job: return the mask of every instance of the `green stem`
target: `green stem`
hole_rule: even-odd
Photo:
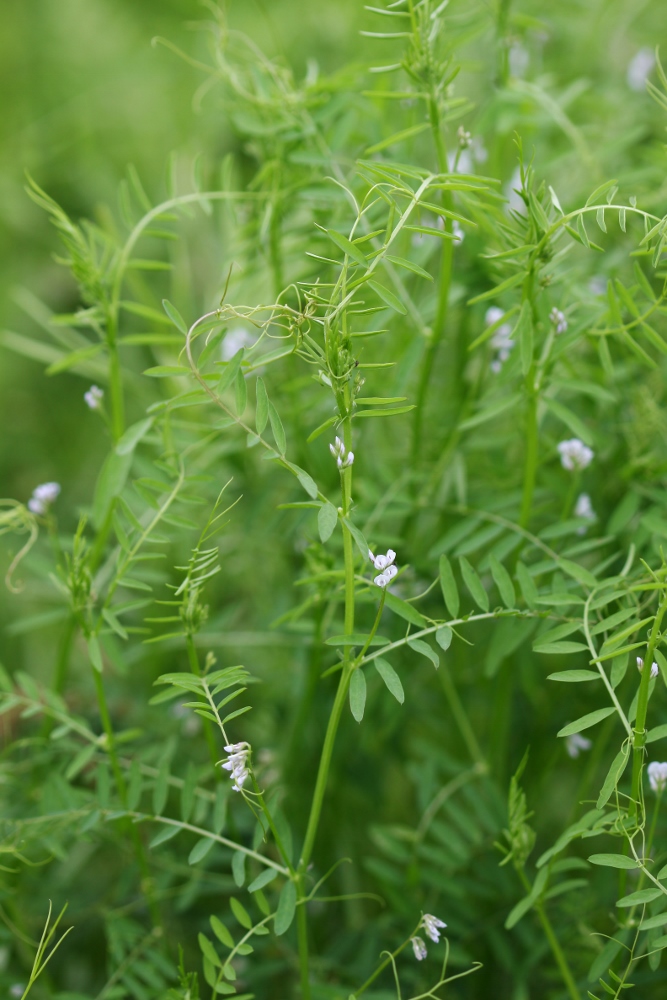
[[[473,761],[483,766],[486,771],[486,761],[462,703],[450,672],[446,664],[441,662],[439,674],[444,692],[451,711],[464,742]]]
[[[214,731],[210,719],[203,718],[205,736],[207,743],[209,752],[209,756],[215,772],[217,781],[222,779],[222,771],[216,766],[219,759],[215,741]],[[186,645],[191,671],[197,677],[201,677],[201,669],[197,651],[193,635],[188,632],[186,638]]]
[[[124,406],[122,378],[117,340],[117,313],[109,316],[107,324],[107,347],[109,355],[109,372],[111,415],[111,430],[113,439],[116,443],[124,432]]]
[[[633,730],[633,763],[631,789],[630,815],[636,815],[641,799],[641,777],[644,758],[644,749],[646,742],[646,722],[648,705],[651,667],[654,653],[660,637],[660,628],[663,617],[667,609],[667,598],[663,598],[657,612],[652,626],[644,659],[644,667],[641,675],[635,724]]]
[[[541,902],[535,903],[535,909],[568,992],[572,1000],[581,1000],[580,994],[564,953],[556,937],[554,930]],[[527,893],[531,891],[532,887],[523,869],[516,869]]]
[[[534,494],[538,456],[537,398],[534,392],[529,390],[528,405],[526,421],[526,448],[523,485],[521,511],[519,524],[522,528],[526,528],[529,523]]]
[[[359,988],[354,991],[354,998],[359,997],[377,978],[381,973],[405,948],[417,933],[421,925],[421,919],[410,936],[407,937],[398,948],[394,951],[384,960],[364,983]]]
[[[497,30],[498,56],[498,63],[497,82],[498,86],[504,87],[507,85],[509,77],[509,48],[507,34],[511,0],[500,0],[498,11]]]
[[[304,898],[302,905],[298,906],[296,911],[297,919],[297,938],[299,959],[301,990],[302,1000],[307,1000],[310,996],[308,935],[306,902]],[[303,884],[303,878],[299,878],[297,885],[297,893],[300,898],[305,897],[305,890]]]
[[[417,392],[413,426],[412,459],[413,469],[420,454],[425,406],[436,353],[443,338],[447,319],[452,272],[453,250],[454,240],[445,237],[443,242],[436,313],[430,337],[423,356]],[[428,102],[429,115],[439,172],[448,173],[447,155],[437,97],[432,92]],[[451,212],[453,204],[451,191],[445,189],[442,193],[442,204],[444,209]],[[444,219],[444,228],[446,233],[452,234],[452,221],[447,215]]]

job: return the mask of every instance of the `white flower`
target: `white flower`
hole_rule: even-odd
[[[369,549],[369,557],[375,568],[381,571],[379,575],[374,578],[374,583],[378,586],[382,588],[386,587],[389,583],[397,574],[397,569],[394,563],[396,554],[393,550],[389,549],[386,554],[375,556]]]
[[[254,345],[256,341],[251,332],[244,327],[239,325],[232,328],[227,332],[222,342],[221,349],[221,354],[222,360],[227,361],[231,360],[238,352],[242,348],[250,347]]]
[[[628,86],[634,91],[641,92],[644,88],[649,74],[653,68],[655,61],[655,56],[652,50],[648,47],[643,47],[637,52],[628,65],[627,69],[626,78]]]
[[[231,772],[230,776],[233,782],[232,789],[237,792],[241,791],[242,787],[249,775],[248,764],[248,760],[251,750],[250,744],[246,742],[239,742],[239,743],[227,745],[224,749],[228,752],[229,756],[226,761],[222,762],[222,768]]]
[[[667,762],[659,762],[653,761],[648,766],[648,776],[651,789],[657,794],[663,791],[667,783]]]
[[[427,950],[424,941],[419,937],[412,937],[411,941],[415,958],[419,961],[421,961],[427,957]]]
[[[498,352],[496,357],[492,361],[490,366],[492,371],[497,374],[501,370],[502,366],[509,357],[511,351],[515,345],[515,343],[511,336],[512,332],[512,326],[508,323],[502,323],[495,331],[490,342],[492,347]],[[487,311],[485,315],[485,321],[488,326],[492,326],[500,321],[505,314],[503,310],[496,306],[492,306]]]
[[[598,519],[592,506],[590,496],[585,493],[581,493],[578,498],[575,505],[574,512],[574,517],[583,519],[592,523]],[[577,534],[585,534],[587,526],[583,525],[577,529]]]
[[[56,482],[48,482],[37,486],[28,502],[28,509],[33,513],[39,515],[43,515],[47,512],[48,508],[57,498],[61,490],[60,484]]]
[[[465,238],[465,233],[460,225],[457,220],[453,220],[452,225],[452,231],[454,238],[454,242],[461,243]],[[470,172],[468,171],[462,171],[459,163],[459,172]]]
[[[91,385],[90,389],[84,393],[84,399],[88,407],[92,410],[100,410],[102,401],[104,395],[104,391],[96,385]]]
[[[556,327],[556,333],[560,334],[564,332],[568,329],[568,323],[564,313],[556,307],[553,307],[549,315],[550,322]]]
[[[434,943],[438,943],[440,939],[441,929],[445,928],[447,925],[438,918],[430,914],[424,914],[422,922],[422,925],[427,935]]]
[[[463,126],[460,126],[457,131],[457,135],[459,144],[462,148],[466,148],[470,146],[472,141],[472,137],[470,132],[465,130]]]
[[[485,316],[485,323],[490,326],[499,321],[505,314],[504,310],[497,306],[492,306],[487,309]]]
[[[557,447],[560,454],[562,466],[568,470],[578,470],[586,468],[590,463],[594,457],[594,452],[579,439],[574,438],[560,442]]]
[[[354,461],[354,453],[346,450],[344,443],[339,437],[335,437],[335,443],[329,445],[332,456],[336,459],[338,469],[342,470],[352,465]]]
[[[568,755],[572,758],[577,758],[582,751],[586,751],[590,749],[593,741],[577,733],[566,738],[565,744]]]
[[[659,673],[659,667],[657,663],[653,662],[651,667],[651,671],[650,676],[652,680],[657,677]],[[636,657],[637,667],[640,672],[643,672],[644,663],[643,659],[640,657]]]

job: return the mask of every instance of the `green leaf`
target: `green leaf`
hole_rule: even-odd
[[[321,541],[324,543],[330,538],[336,526],[338,519],[338,513],[335,507],[331,503],[327,502],[320,507],[318,513],[318,528]]]
[[[318,488],[316,483],[310,475],[298,466],[290,466],[293,472],[295,472],[297,479],[304,490],[312,499],[316,499],[318,496]]]
[[[630,758],[630,752],[629,748],[624,746],[619,751],[614,758],[602,784],[596,805],[596,809],[603,809],[613,794],[614,790],[623,776],[623,773]]]
[[[399,703],[403,704],[405,699],[404,690],[400,678],[393,668],[387,661],[379,657],[372,661],[375,668],[381,677],[388,690]]]
[[[212,943],[201,931],[198,935],[198,940],[200,948],[205,958],[215,966],[220,968],[222,967],[222,963]]]
[[[247,911],[236,897],[231,896],[230,899],[230,905],[233,913],[238,922],[245,928],[249,930],[252,928],[252,921]]]
[[[385,590],[385,606],[400,617],[409,622],[420,627],[425,627],[426,621],[413,605],[392,594],[387,590]]]
[[[136,446],[146,435],[154,423],[154,417],[149,417],[130,426],[118,441],[115,449],[117,454],[121,456],[131,454],[134,450]]]
[[[471,595],[477,604],[483,611],[488,612],[489,608],[489,598],[476,571],[465,557],[461,556],[459,559],[459,563],[464,582]]]
[[[160,815],[163,811],[167,802],[169,786],[169,762],[167,758],[162,758],[153,791],[153,811],[155,815]]]
[[[363,534],[357,526],[348,518],[343,518],[342,521],[346,528],[352,536],[365,562],[367,562],[369,558],[369,547]]]
[[[516,565],[516,576],[520,586],[522,594],[526,604],[531,610],[535,607],[538,597],[538,593],[534,582],[526,566],[519,560]]]
[[[367,283],[377,295],[391,308],[395,311],[403,315],[407,314],[407,309],[393,292],[384,286],[371,279]]]
[[[296,907],[296,887],[292,881],[288,881],[284,885],[279,897],[278,905],[274,922],[274,929],[277,936],[280,936],[288,930],[294,918]]]
[[[124,489],[132,463],[133,456],[131,452],[120,456],[113,450],[107,457],[103,465],[97,480],[93,502],[92,519],[96,528],[100,531],[109,513],[113,501]]]
[[[439,668],[440,663],[438,654],[425,641],[418,639],[408,638],[408,646],[416,652],[417,652],[429,659],[430,659],[436,669]]]
[[[376,418],[393,416],[403,414],[409,412],[415,408],[415,404],[398,407],[391,407],[383,409],[364,409],[355,411],[353,415],[353,419],[364,418]]]
[[[240,888],[245,884],[246,872],[245,868],[246,864],[246,854],[242,851],[235,851],[232,856],[231,865],[233,878],[236,885]]]
[[[152,367],[143,371],[143,375],[154,378],[162,378],[184,376],[191,375],[191,370],[189,367],[180,365],[162,365]]]
[[[166,298],[161,301],[165,312],[171,321],[183,335],[187,335],[188,331],[186,323],[178,310]]]
[[[633,907],[639,905],[643,905],[661,897],[665,898],[665,894],[657,887],[652,889],[647,889],[639,890],[623,897],[616,902],[616,907]]]
[[[274,868],[267,868],[250,883],[247,891],[250,893],[254,893],[268,885],[277,877],[278,873]]]
[[[404,258],[393,256],[394,255],[385,254],[384,259],[385,260],[395,264],[431,281],[433,281],[433,276],[427,271],[415,263]]]
[[[598,671],[582,670],[575,670],[577,669],[558,672],[548,675],[547,679],[557,681],[569,683],[574,683],[597,680],[601,680]]]
[[[334,244],[352,259],[366,269],[368,266],[368,260],[360,248],[343,235],[334,230],[326,230],[327,234]]]
[[[534,649],[538,654],[563,655],[579,652],[588,649],[584,643],[563,641],[559,642],[544,643],[539,645],[535,644]],[[599,677],[599,673],[594,676]]]
[[[242,417],[247,405],[247,384],[242,370],[239,368],[236,374],[235,381],[235,404],[237,416]]]
[[[615,708],[611,707],[594,711],[563,727],[557,734],[558,737],[566,737],[580,732],[595,725],[615,712]]]
[[[350,679],[349,692],[349,702],[351,712],[355,720],[359,723],[362,721],[366,703],[367,689],[366,680],[362,668],[359,667],[353,671]]]
[[[282,422],[278,413],[273,403],[269,400],[268,407],[269,417],[272,431],[276,444],[281,455],[284,455],[286,450],[286,437]]]
[[[448,626],[442,626],[436,630],[435,635],[436,642],[444,651],[448,650],[451,644],[453,636],[452,629]]]
[[[226,364],[218,383],[218,392],[222,393],[228,389],[235,380],[240,368],[245,352],[245,348],[241,348],[236,353]]]
[[[255,423],[257,432],[260,436],[266,427],[269,413],[268,408],[269,401],[264,381],[260,376],[256,381],[256,404]]]
[[[103,663],[99,641],[96,635],[91,635],[87,641],[88,650],[90,661],[94,669],[101,674],[103,671]]]
[[[667,737],[667,724],[662,724],[648,731],[646,742],[650,743],[663,738]]]
[[[588,858],[589,862],[596,865],[629,870],[641,867],[634,859],[620,854],[595,854]]]
[[[572,411],[567,407],[553,399],[546,397],[544,401],[548,409],[571,430],[573,434],[589,446],[593,446],[594,443],[592,434],[580,418]]]
[[[195,865],[205,857],[210,851],[214,845],[214,840],[205,836],[199,840],[194,846],[190,852],[188,859],[188,865]]]
[[[213,915],[209,917],[211,926],[211,927],[215,935],[222,944],[231,949],[234,947],[234,940],[228,929],[217,916]]]
[[[559,567],[567,574],[574,579],[586,586],[591,587],[596,587],[598,582],[595,576],[588,570],[576,563],[567,559],[560,558],[558,563]]]
[[[492,575],[504,604],[508,608],[514,608],[516,605],[516,597],[514,587],[510,576],[505,567],[492,555],[490,559],[490,567]]]
[[[162,844],[175,837],[179,833],[181,832],[181,828],[175,825],[170,824],[163,827],[152,839],[148,845],[152,849]]]
[[[665,911],[643,920],[640,926],[640,930],[647,930],[662,926],[667,924],[667,911]]]
[[[448,559],[445,555],[441,555],[439,562],[441,588],[446,606],[452,618],[456,619],[459,613],[460,603],[458,589],[451,565]]]

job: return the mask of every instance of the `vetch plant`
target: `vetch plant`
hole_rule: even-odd
[[[75,305],[57,316],[23,296],[51,344],[15,334],[1,343],[85,382],[73,398],[100,414],[84,473],[70,460],[36,490],[26,504],[9,498],[0,505],[12,613],[1,687],[3,842],[0,986],[23,983],[48,997],[215,998],[468,998],[661,996],[667,901],[662,802],[667,766],[652,759],[665,738],[667,584],[663,382],[667,369],[666,219],[657,126],[647,116],[641,144],[616,123],[628,90],[594,111],[607,141],[591,143],[586,84],[556,75],[559,33],[573,52],[569,14],[549,13],[554,42],[543,46],[541,22],[524,10],[401,0],[360,12],[367,67],[292,70],[288,56],[271,59],[212,3],[196,57],[159,38],[203,77],[195,101],[225,140],[189,165],[179,153],[169,161],[166,190],[129,167],[114,208],[79,222],[32,178],[27,191],[56,227],[71,278],[60,298]],[[49,897],[69,898],[73,930],[47,953],[55,926],[30,950]],[[667,110],[667,76],[645,59],[641,69],[657,115]]]

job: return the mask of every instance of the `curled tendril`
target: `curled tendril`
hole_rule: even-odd
[[[18,593],[22,590],[23,584],[14,585],[12,578],[18,566],[31,549],[38,537],[38,530],[37,521],[24,504],[10,499],[1,499],[0,504],[0,535],[12,532],[22,533],[29,532],[29,538],[12,560],[5,576],[5,584],[11,592]]]

